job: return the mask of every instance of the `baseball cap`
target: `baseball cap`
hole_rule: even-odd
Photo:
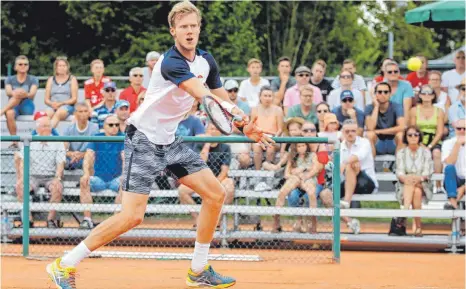
[[[345,90],[341,92],[340,99],[343,100],[349,98],[354,99],[354,96],[351,90]]]
[[[35,121],[36,121],[42,117],[47,116],[47,113],[43,111],[39,111],[35,113],[33,118],[34,120]]]
[[[239,86],[238,82],[237,81],[233,79],[230,79],[225,82],[224,87],[226,90],[230,90],[234,88],[238,88]]]
[[[299,66],[299,67],[295,69],[295,74],[299,73],[306,72],[310,74],[311,74],[311,69],[309,67],[305,66]]]
[[[111,82],[107,82],[104,84],[104,88],[103,88],[104,90],[108,88],[112,88],[116,90],[117,88],[115,82],[109,81]]]
[[[338,120],[335,114],[331,113],[326,113],[324,117],[324,131],[330,123],[335,123],[339,124]]]
[[[115,105],[115,109],[118,109],[125,106],[129,108],[130,107],[130,103],[128,101],[124,100],[120,100],[118,101],[117,101]]]
[[[146,61],[153,60],[151,59],[156,59],[160,58],[160,53],[155,51],[150,51],[152,52],[147,53],[146,57]]]

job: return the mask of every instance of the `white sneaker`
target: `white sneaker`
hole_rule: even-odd
[[[446,192],[443,187],[434,187],[434,194],[446,194]]]
[[[255,191],[270,191],[272,189],[268,184],[264,182],[262,182],[258,183],[255,187]]]
[[[346,201],[342,200],[340,200],[340,208],[343,209],[348,209],[350,208],[350,204]]]
[[[352,219],[351,221],[347,223],[347,225],[351,231],[355,234],[359,234],[360,230],[360,223],[358,219]]]

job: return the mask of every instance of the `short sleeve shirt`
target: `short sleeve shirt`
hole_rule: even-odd
[[[94,169],[95,174],[94,175],[98,177],[107,182],[121,175],[122,171],[122,161],[121,154],[124,149],[124,142],[89,142],[87,149],[91,150],[95,152]],[[99,133],[94,136],[105,136],[105,133]],[[120,131],[116,136],[125,136]]]
[[[76,123],[69,125],[66,129],[64,133],[64,136],[91,136],[96,134],[99,133],[99,128],[97,124],[92,122],[88,122],[88,126],[83,131],[79,131]],[[70,142],[69,150],[74,151],[85,152],[87,148],[89,143],[87,142]]]
[[[31,88],[34,86],[39,87],[39,83],[38,78],[32,75],[27,75],[25,81],[21,83],[18,80],[16,75],[13,75],[8,77],[5,80],[5,85],[11,85],[13,90],[16,89],[20,88],[26,90],[24,91],[30,92]]]
[[[275,77],[277,78],[272,79],[271,84],[270,84],[273,91],[275,92],[279,90],[281,83],[281,81],[279,77]],[[290,76],[286,85],[286,89],[290,88],[291,87],[296,84],[296,80],[295,78]]]
[[[402,106],[400,104],[389,102],[389,106],[386,112],[382,114],[379,110],[376,129],[384,129],[391,128],[397,126],[397,120],[402,117],[404,114]],[[366,107],[364,115],[365,114],[366,118],[372,114],[374,108],[372,104],[371,104]],[[379,139],[393,139],[395,135],[378,135]]]
[[[98,104],[103,101],[103,98],[102,91],[105,83],[112,81],[109,77],[103,76],[100,82],[97,84],[94,78],[91,78],[86,81],[85,81],[84,85],[85,99],[90,101],[92,107],[94,107]]]
[[[231,162],[231,149],[229,145],[223,143],[219,143],[216,147],[210,147],[208,158],[206,164],[211,169],[215,176],[220,175],[222,165],[229,166]],[[195,151],[200,152],[205,144],[199,143],[195,144]]]
[[[348,116],[343,115],[342,108],[343,107],[339,106],[335,108],[332,111],[336,116],[341,126],[345,120],[350,119],[350,117]],[[359,108],[354,108],[356,112],[356,116],[359,129],[360,128],[364,128],[364,120],[365,120],[364,116],[364,112],[358,109]]]

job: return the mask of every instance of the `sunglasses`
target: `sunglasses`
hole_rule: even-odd
[[[386,72],[389,74],[398,74],[399,72],[399,70],[391,70]]]
[[[344,132],[348,134],[351,133],[355,133],[358,131],[356,130],[347,130]]]
[[[418,133],[411,133],[406,135],[409,137],[418,137],[421,135]]]
[[[321,113],[327,113],[330,111],[326,110],[319,110],[316,112]]]
[[[313,133],[317,131],[318,130],[314,129],[310,128],[312,129],[305,129],[301,130],[305,133],[309,133],[312,132]]]
[[[430,91],[422,91],[421,90],[420,95],[431,95],[434,93]]]
[[[238,88],[232,88],[234,89],[226,90],[231,93],[232,92],[238,92]]]
[[[456,127],[456,130],[461,131],[466,131],[466,128],[464,127]]]
[[[466,91],[466,87],[464,86],[463,86],[459,88],[463,91]]]
[[[388,90],[377,90],[377,94],[383,94],[387,95],[391,92]]]
[[[344,103],[352,103],[353,101],[353,99],[351,98],[346,98],[341,101]]]
[[[120,124],[118,123],[107,123],[107,125],[111,128],[115,127],[119,127]]]
[[[30,64],[26,63],[18,63],[18,66],[27,66]]]
[[[142,79],[143,75],[141,74],[134,74],[131,76],[137,77],[141,77]]]
[[[457,59],[465,59],[465,56],[459,56],[457,57],[455,58]]]
[[[340,78],[345,79],[350,79],[351,77],[351,75],[340,75]]]
[[[111,88],[109,89],[105,89],[106,92],[115,92],[116,90]]]
[[[310,77],[310,74],[298,74],[299,77]]]

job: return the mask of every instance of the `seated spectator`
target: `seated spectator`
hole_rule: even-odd
[[[157,52],[156,51],[152,51],[146,54],[146,62],[147,66],[143,68],[143,81],[142,85],[147,89],[148,88],[153,69],[154,67],[161,55]]]
[[[115,103],[115,113],[120,123],[120,129],[119,127],[120,132],[124,134],[126,130],[126,125],[127,127],[126,120],[129,118],[130,114],[130,107],[131,107],[129,102],[125,100],[120,100]]]
[[[362,95],[363,99],[365,99],[365,91],[367,91],[367,87],[364,78],[360,75],[356,74],[356,65],[354,61],[350,59],[345,59],[343,63],[341,71],[348,71],[352,73],[354,77],[353,78],[353,83],[352,88],[354,88],[360,91]],[[335,89],[340,88],[342,84],[341,84],[339,76],[337,76],[334,80],[331,86]]]
[[[197,136],[205,134],[205,128],[203,124],[199,118],[193,115],[197,111],[198,103],[196,99],[193,104],[193,109],[185,115],[184,119],[179,123],[176,133],[176,136]],[[186,144],[192,149],[194,149],[196,143],[191,142]]]
[[[366,107],[365,114],[366,118],[365,122],[367,129],[367,137],[370,141],[372,146],[373,155],[383,155],[387,154],[391,155],[395,155],[396,149],[402,145],[402,137],[405,125],[405,119],[403,115],[403,110],[400,104],[390,101],[391,88],[389,84],[385,82],[378,82],[375,87],[375,97],[373,97],[372,103]]]
[[[96,59],[91,62],[90,67],[93,77],[84,82],[84,90],[86,103],[88,104],[91,109],[91,116],[93,110],[97,107],[101,106],[104,102],[102,92],[105,84],[111,82],[110,78],[104,75],[104,62],[100,59]]]
[[[137,102],[140,94],[146,90],[146,88],[142,86],[143,78],[143,69],[139,67],[135,67],[130,70],[129,75],[129,79],[130,85],[122,91],[119,96],[119,100],[125,100],[129,102],[130,113],[134,112],[138,106]]]
[[[99,133],[99,128],[97,124],[89,121],[90,113],[90,109],[86,103],[80,102],[75,105],[74,118],[75,122],[67,127],[64,133],[64,136],[91,136]],[[66,166],[65,168],[70,170],[75,169],[82,169],[84,156],[86,151],[89,144],[88,142],[65,142],[66,156]]]
[[[317,131],[316,126],[314,123],[306,121],[303,125],[301,129],[303,138],[304,137],[317,137]],[[312,152],[316,152],[318,144],[316,143],[309,143],[309,147],[311,151]]]
[[[142,91],[138,96],[137,103],[137,107],[138,107],[144,102],[145,98],[146,90]]]
[[[54,63],[54,75],[47,80],[45,91],[45,104],[50,108],[46,111],[52,121],[52,127],[56,128],[59,122],[65,119],[74,112],[74,104],[76,103],[78,94],[78,82],[75,76],[70,75],[70,66],[66,57],[57,57]]]
[[[116,95],[116,84],[113,82],[106,82],[103,89],[103,101],[101,105],[97,107],[95,107],[92,116],[91,121],[98,124],[101,131],[103,128],[104,121],[108,115],[115,113]]]
[[[328,80],[323,77],[325,77],[326,69],[327,65],[324,60],[320,59],[316,61],[315,61],[312,67],[312,71],[310,80],[310,84],[315,86],[319,88],[321,92],[323,100],[323,101],[327,101],[329,95],[333,88],[332,88],[331,84]]]
[[[337,138],[341,140],[342,136],[342,134],[339,130],[340,124],[338,120],[336,115],[332,113],[326,113],[324,116],[323,126],[320,126],[322,130],[318,133],[318,137]],[[327,145],[325,144],[321,144],[318,146],[323,145]],[[333,145],[329,145],[332,147],[333,149]]]
[[[227,144],[221,143],[197,143],[194,150],[200,152],[201,157],[212,171],[224,188],[226,192],[225,204],[230,204],[233,202],[235,187],[234,179],[228,178],[229,167],[231,160],[231,153],[230,148]],[[196,204],[192,197],[194,191],[184,185],[180,185],[179,190],[180,204],[190,204],[194,205]],[[221,133],[212,123],[208,123],[206,135],[216,137],[221,136]],[[198,213],[191,213],[194,219],[194,227],[197,227],[197,221]]]
[[[364,112],[359,109],[355,107],[355,103],[354,96],[350,90],[346,90],[341,93],[340,97],[341,101],[340,102],[340,106],[335,107],[332,111],[336,116],[341,126],[345,120],[350,119],[354,120],[358,124],[358,128],[357,132],[359,136],[362,136],[364,131]]]
[[[352,92],[355,101],[354,106],[359,109],[363,111],[365,108],[365,99],[360,90],[356,89],[353,84],[354,76],[350,71],[342,70],[339,75],[340,83],[340,87],[333,90],[332,91],[329,96],[327,102],[329,105],[331,110],[340,105],[340,101],[341,93],[347,90]]]
[[[464,119],[466,117],[465,113],[466,101],[466,78],[464,78],[459,85],[455,86],[459,93],[455,102],[453,102],[448,111],[449,128],[450,130],[449,137],[451,137],[455,136],[456,131],[453,126],[453,123],[460,119]]]
[[[275,136],[280,136],[282,132],[283,120],[283,112],[281,107],[273,104],[273,92],[269,86],[265,86],[261,88],[259,98],[260,96],[260,102],[258,106],[252,108],[251,115],[251,119],[255,119],[257,116],[257,125],[267,132]],[[262,168],[263,150],[260,144],[256,143],[252,144],[254,155],[254,162],[256,170],[260,170]],[[277,146],[273,145],[266,148],[266,161],[271,162],[274,160]]]
[[[43,111],[39,111],[34,113],[33,120],[36,121],[40,118],[43,117],[48,117],[47,113]],[[54,128],[52,128],[51,131],[51,135],[54,136],[59,136],[59,135],[58,131]],[[38,135],[38,133],[36,129],[35,129],[31,131],[31,135],[34,136]]]
[[[372,194],[378,187],[375,171],[375,166],[370,143],[367,139],[357,136],[357,125],[355,121],[351,119],[345,121],[342,128],[343,136],[343,141],[341,145],[341,152],[340,167],[342,176],[341,179],[341,195],[344,199],[341,203],[342,208],[349,208],[352,197],[354,193],[359,194]]]
[[[268,80],[260,76],[262,71],[262,62],[258,59],[253,58],[248,61],[247,70],[250,75],[248,79],[242,81],[239,87],[238,95],[242,101],[246,102],[251,108],[257,106],[259,102],[259,98],[260,92],[262,87],[267,86],[271,86]]]
[[[245,114],[250,115],[250,108],[248,104],[249,103],[238,98],[238,94],[239,86],[237,81],[232,79],[230,79],[225,82],[224,87],[225,89],[228,93],[230,100],[240,108]],[[259,97],[260,92],[259,90],[258,97]]]
[[[326,114],[330,112],[330,108],[328,104],[325,102],[320,102],[316,107],[316,109],[318,121],[316,124],[317,131],[319,132],[324,130],[324,118]]]
[[[124,144],[121,142],[90,142],[85,153],[83,165],[83,175],[80,180],[80,201],[84,204],[93,204],[92,193],[97,193],[108,189],[118,194],[120,187],[120,179],[124,162]],[[119,123],[118,118],[114,115],[108,115],[104,120],[103,130],[105,131],[94,136],[124,136],[119,130]],[[91,218],[91,212],[87,209],[84,213],[84,218],[80,225],[80,229],[92,229],[94,224]],[[121,197],[119,194],[114,203],[121,203]]]
[[[299,117],[306,121],[310,121],[317,124],[317,119],[315,105],[313,99],[314,88],[310,85],[305,85],[300,87],[299,91],[300,93],[300,104],[295,105],[290,107],[286,115],[288,119],[289,118]]]
[[[453,125],[456,131],[456,136],[445,141],[442,146],[442,160],[445,165],[444,174],[444,186],[447,193],[448,201],[445,205],[445,209],[458,209],[458,202],[463,198],[465,191],[466,165],[465,142],[465,118],[456,121]]]
[[[291,76],[291,70],[292,70],[290,57],[285,56],[278,58],[278,68],[277,68],[279,75],[271,81],[271,87],[274,93],[274,104],[281,107],[283,105],[283,101],[286,90],[296,84],[296,80]]]
[[[434,106],[435,106],[442,109],[444,113],[444,122],[447,126],[448,124],[448,110],[452,103],[451,103],[450,99],[445,92],[441,90],[441,72],[436,70],[434,70],[429,72],[429,80],[428,84],[433,88],[437,97],[437,101]],[[448,136],[448,127],[444,127],[444,136]]]
[[[385,65],[389,62],[395,61],[393,59],[389,58],[385,58],[382,62],[382,64],[380,68],[379,75],[378,75],[373,79],[372,84],[374,87],[377,83],[385,81],[384,80],[386,75],[385,69]],[[400,79],[404,79],[401,76],[400,74]]]
[[[318,171],[312,170],[312,162],[315,157],[306,143],[299,143],[295,144],[291,144],[291,149],[285,171],[285,176],[286,181],[280,190],[276,203],[276,207],[284,207],[286,197],[294,190],[298,188],[304,191],[308,196],[310,208],[317,208],[316,185],[315,175]],[[280,215],[274,215],[274,226],[272,232],[281,232],[282,230],[280,223]],[[312,229],[312,224],[310,224],[306,231],[316,233],[316,231]],[[314,225],[316,223],[316,217],[312,217]],[[297,206],[297,204],[290,203],[290,206]]]
[[[442,79],[441,86],[443,91],[446,92],[452,104],[458,100],[459,92],[456,87],[461,84],[461,83],[465,77],[465,51],[461,50],[456,53],[454,61],[455,67],[454,69],[447,71],[442,74]]]
[[[301,66],[296,68],[295,72],[296,84],[286,90],[283,102],[284,111],[286,115],[290,106],[291,107],[300,104],[300,88],[304,86],[308,86],[312,87],[313,91],[313,99],[314,105],[323,101],[322,95],[319,88],[310,84],[309,83],[311,75],[311,69],[305,66]]]
[[[385,69],[386,73],[386,77],[385,81],[389,83],[391,90],[391,96],[390,100],[391,102],[400,104],[403,108],[403,115],[407,117],[409,114],[409,110],[411,109],[414,95],[414,91],[409,82],[399,79],[400,74],[400,70],[398,64],[393,61],[387,63]]]
[[[412,126],[417,126],[424,136],[421,140],[422,144],[426,146],[432,153],[435,169],[434,173],[441,173],[443,168],[441,157],[441,146],[444,127],[444,112],[439,108],[434,106],[437,98],[435,92],[430,85],[423,85],[420,90],[420,97],[419,104],[414,107],[410,110],[410,120],[409,124]],[[443,192],[442,186],[439,180],[435,188],[437,192]]]
[[[422,85],[428,84],[429,80],[428,63],[428,59],[423,55],[418,54],[417,57],[421,60],[422,64],[421,68],[417,71],[410,72],[406,77],[406,80],[411,83],[412,88],[418,91],[419,91]]]
[[[423,195],[429,201],[432,197],[433,184],[430,180],[433,172],[433,163],[430,150],[421,146],[422,138],[422,133],[417,126],[411,125],[404,131],[403,142],[406,146],[398,151],[396,155],[396,174],[399,181],[396,186],[397,200],[403,205],[404,209],[409,209],[411,205],[413,209],[421,209]],[[422,237],[421,220],[418,216],[414,218],[415,225],[413,234],[417,237]]]
[[[66,158],[65,145],[61,142],[30,142],[30,189],[37,192],[40,186],[44,186],[46,190],[50,193],[50,203],[60,203],[62,199],[63,186],[62,179]],[[23,183],[24,147],[21,151],[15,154],[15,164],[17,169],[16,174],[17,178],[16,185],[16,193],[19,202],[23,202]],[[48,116],[38,118],[36,125],[37,131],[40,136],[50,136],[52,127]],[[47,222],[47,228],[56,228],[60,226],[56,220],[56,211],[52,210],[48,213]],[[30,226],[33,227],[33,223],[32,214],[30,214]]]
[[[29,68],[29,61],[27,57],[23,55],[21,55],[15,58],[15,67],[16,75],[8,76],[5,80],[5,93],[9,99],[7,104],[1,110],[0,117],[4,114],[6,115],[7,127],[10,135],[16,135],[17,131],[16,122],[15,120],[18,115],[33,115],[35,107],[33,100],[39,85],[38,79],[34,76],[28,74]],[[17,142],[13,142],[10,148],[18,148]]]

